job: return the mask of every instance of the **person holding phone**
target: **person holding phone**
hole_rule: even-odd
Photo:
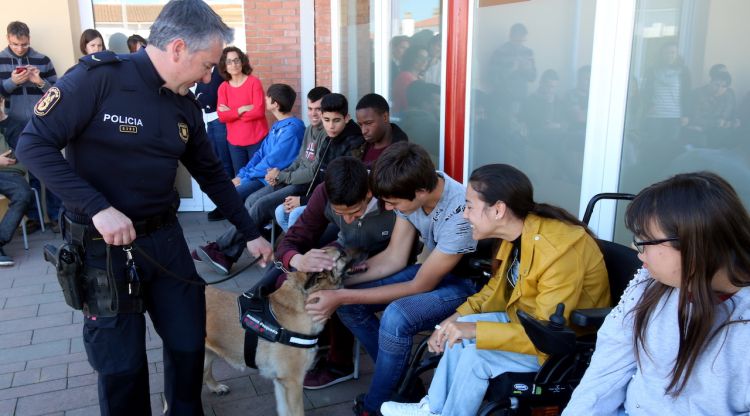
[[[37,102],[57,81],[56,71],[50,58],[32,48],[29,28],[24,22],[14,21],[7,25],[8,47],[0,51],[0,77],[0,95],[6,98],[4,109],[6,114],[23,125],[27,124],[34,114],[33,108]],[[59,232],[58,220],[61,203],[59,198],[51,192],[46,192],[46,211],[50,222],[49,226],[54,232]],[[30,234],[40,228],[40,224],[35,220],[28,220],[27,229]],[[28,182],[41,193],[41,182],[31,174]],[[30,218],[37,218],[37,209],[35,204],[31,204],[28,209],[27,214]]]

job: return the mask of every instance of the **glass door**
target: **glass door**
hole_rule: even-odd
[[[678,173],[705,170],[713,171],[729,181],[747,207],[750,202],[750,92],[750,57],[734,45],[750,36],[750,30],[744,17],[750,15],[750,2],[739,0],[712,1],[708,0],[639,0],[637,4],[626,112],[619,185],[620,191],[636,193],[644,187]],[[622,209],[615,224],[617,240],[626,241],[630,238],[622,225]]]

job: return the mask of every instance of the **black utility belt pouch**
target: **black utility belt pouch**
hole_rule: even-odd
[[[89,267],[85,267],[83,273],[83,278],[86,291],[86,299],[84,310],[87,314],[100,317],[108,317],[115,316],[119,313],[141,313],[145,312],[145,305],[142,297],[128,294],[127,284],[121,279],[116,279],[109,275],[105,270]]]
[[[80,247],[69,243],[65,243],[58,248],[51,245],[45,245],[44,252],[45,259],[56,267],[58,282],[62,290],[66,304],[75,309],[79,310],[83,309],[85,298],[84,284],[82,274],[83,270],[82,255]]]

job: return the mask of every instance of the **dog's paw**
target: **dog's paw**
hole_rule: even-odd
[[[230,387],[226,385],[222,384],[216,384],[216,386],[212,388],[211,389],[212,392],[217,395],[222,396],[227,394],[230,393]]]

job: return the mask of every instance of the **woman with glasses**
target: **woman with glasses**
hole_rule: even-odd
[[[218,91],[217,110],[219,120],[226,124],[231,161],[236,175],[240,168],[244,167],[252,157],[269,130],[265,114],[265,93],[260,80],[252,75],[252,70],[247,55],[237,47],[231,46],[224,49],[218,65],[218,69],[225,80],[219,87]]]
[[[609,314],[600,330],[591,364],[573,395],[564,415],[594,414],[603,416],[652,414],[673,415],[747,415],[750,411],[750,365],[746,359],[750,338],[750,217],[732,187],[723,179],[713,173],[699,172],[678,175],[644,189],[628,207],[625,220],[627,228],[635,235],[634,243],[644,267],[637,273],[614,310]]]
[[[565,304],[565,318],[573,309],[606,307],[610,305],[609,283],[601,251],[586,225],[561,208],[534,202],[532,184],[527,176],[514,167],[502,163],[480,167],[472,173],[467,190],[464,216],[472,226],[474,239],[497,238],[500,244],[495,257],[492,277],[482,290],[470,298],[451,316],[439,324],[429,340],[429,350],[444,353],[426,396],[420,403],[405,404],[392,402],[385,402],[381,408],[382,415],[475,415],[479,409],[490,379],[506,372],[536,372],[547,357],[535,348],[515,315],[519,309],[539,319],[549,320],[559,302]]]

